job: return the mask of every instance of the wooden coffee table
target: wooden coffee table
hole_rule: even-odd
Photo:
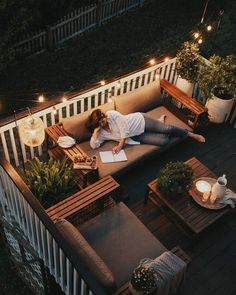
[[[158,191],[157,186],[158,179],[155,179],[147,185],[148,187],[148,191],[145,197],[145,203],[149,200],[155,205],[160,207],[166,215],[174,221],[190,238],[194,238],[203,231],[222,217],[226,215],[230,210],[229,205],[224,208],[217,210],[206,209],[195,202],[190,195],[178,197],[171,196],[165,196]],[[217,178],[217,176],[204,165],[200,161],[194,157],[185,162],[193,168],[194,174],[194,178],[204,177],[208,177]]]

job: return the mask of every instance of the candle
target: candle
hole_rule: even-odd
[[[196,182],[196,187],[198,191],[202,193],[207,192],[209,192],[211,190],[211,186],[208,182],[203,180],[200,180]]]

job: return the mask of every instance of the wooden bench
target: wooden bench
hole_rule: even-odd
[[[47,213],[53,222],[55,222],[57,218],[66,218],[70,215],[70,221],[76,218],[78,224],[78,217],[83,221],[89,218],[93,214],[98,212],[105,207],[114,205],[114,201],[109,197],[114,197],[119,191],[120,186],[111,176],[107,176],[102,179],[93,184],[92,184],[71,196],[51,207],[46,210]],[[83,214],[83,212],[86,208],[86,213]],[[80,210],[80,214],[76,213]],[[79,216],[75,216],[76,214]]]
[[[166,80],[165,79],[161,79],[160,84],[162,89],[166,92],[178,102],[185,107],[191,111],[194,115],[194,119],[191,125],[191,127],[195,128],[198,120],[201,115],[207,112],[207,108],[201,104],[195,99],[189,96],[177,87]]]

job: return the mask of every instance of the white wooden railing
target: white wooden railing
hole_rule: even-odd
[[[45,30],[38,32],[30,33],[22,36],[20,41],[15,44],[14,48],[18,53],[29,54],[37,54],[43,52],[48,49],[52,49],[64,42],[70,39],[72,39],[105,23],[117,16],[136,7],[143,5],[144,0],[102,0],[95,4],[88,6],[82,7],[72,12],[65,16],[61,19],[54,25],[50,26]]]
[[[88,294],[104,294],[103,290],[93,293],[89,288],[82,276],[74,266],[71,260],[65,253],[63,249],[59,245],[61,240],[54,226],[42,207],[39,204],[33,195],[24,183],[17,177],[12,168],[7,165],[5,160],[5,166],[4,162],[0,163],[0,209],[0,217],[3,222],[8,224],[8,228],[12,227],[20,233],[22,239],[32,247],[37,254],[39,258],[43,260],[44,264],[48,269],[51,275],[53,275],[56,281],[61,287],[63,292],[69,295]],[[9,172],[14,174],[15,179],[13,180]],[[10,247],[17,248],[16,245],[9,245]],[[7,167],[7,172],[3,166]],[[4,231],[8,231],[5,227]],[[12,239],[9,243],[13,243]],[[86,281],[90,281],[89,277]]]
[[[81,95],[74,96],[73,99],[58,103],[48,108],[42,110],[35,113],[35,115],[41,117],[46,127],[50,126],[58,122],[63,118],[72,116],[78,113],[81,113],[94,107],[106,103],[111,96],[116,96],[131,91],[144,85],[148,84],[156,79],[156,75],[158,72],[160,78],[164,78],[173,83],[176,79],[175,68],[175,58],[152,66],[149,66],[144,69],[123,77],[92,90],[89,90]],[[0,127],[1,147],[5,158],[14,166],[19,166],[21,159],[21,153],[25,162],[37,156],[41,156],[45,146],[40,146],[36,148],[30,148],[24,145],[21,141],[19,145],[16,129],[16,125],[14,121]],[[17,120],[17,125],[19,125],[23,119]],[[55,115],[55,108],[57,111],[57,115]]]

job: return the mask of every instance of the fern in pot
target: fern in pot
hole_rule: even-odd
[[[25,180],[31,190],[38,199],[45,209],[60,201],[68,196],[78,190],[78,177],[73,169],[72,163],[70,163],[65,159],[61,161],[51,158],[46,162],[41,161],[37,158],[33,159],[35,160],[30,161],[30,169],[25,170]]]
[[[188,191],[192,183],[193,179],[193,169],[187,164],[183,162],[171,162],[165,165],[160,171],[160,173],[158,179],[157,187],[159,191],[165,195],[171,196],[180,195],[185,195]]]
[[[190,96],[192,96],[193,88],[195,82],[196,84],[198,77],[199,71],[201,63],[201,60],[199,48],[197,44],[189,42],[184,42],[180,50],[177,51],[176,58],[176,69],[178,76],[176,84],[176,86],[185,92]]]
[[[207,106],[210,121],[217,123],[221,123],[225,121],[228,117],[233,105],[234,99],[236,95],[236,64],[233,55],[229,55],[225,57],[221,57],[217,55],[214,55],[209,58],[209,63],[203,63],[200,70],[199,79],[199,84],[201,92],[201,96],[207,100],[206,106]]]

